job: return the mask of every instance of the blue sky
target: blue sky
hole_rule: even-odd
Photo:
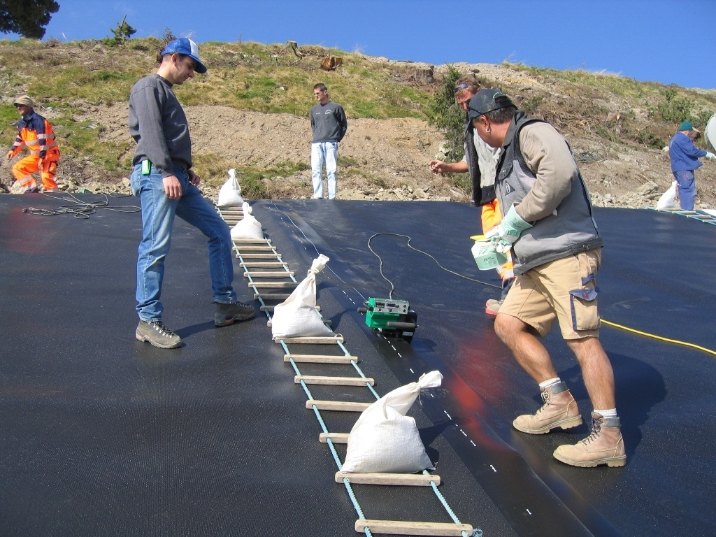
[[[175,35],[192,37],[199,43],[207,41],[253,41],[270,44],[295,40],[301,45],[315,44],[376,56],[441,64],[457,62],[498,63],[506,60],[534,66],[609,72],[641,80],[716,90],[716,0],[491,0],[337,0],[333,2],[306,0],[223,0],[217,1],[57,0],[61,7],[47,27],[45,39],[75,40],[111,37],[111,30],[124,16],[137,31],[134,37],[161,36],[168,27]]]

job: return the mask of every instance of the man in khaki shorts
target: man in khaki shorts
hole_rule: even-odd
[[[503,151],[496,175],[495,188],[503,213],[503,221],[486,235],[500,252],[512,251],[516,279],[495,319],[495,332],[512,352],[518,362],[539,385],[544,403],[535,413],[518,416],[513,422],[513,428],[528,434],[545,434],[556,428],[567,429],[581,425],[582,417],[575,401],[565,383],[560,379],[547,350],[538,338],[547,334],[556,318],[564,340],[577,358],[592,405],[592,433],[574,445],[560,445],[553,456],[566,464],[585,467],[601,465],[624,466],[626,458],[615,401],[613,369],[598,337],[599,319],[595,278],[600,265],[603,242],[593,218],[588,192],[565,139],[549,123],[529,118],[515,106],[509,98],[496,89],[482,89],[472,98],[468,106],[468,118],[472,127],[487,144]]]

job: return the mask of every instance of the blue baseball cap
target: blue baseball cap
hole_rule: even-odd
[[[205,73],[207,69],[200,59],[198,45],[190,39],[186,38],[177,38],[167,44],[161,53],[162,58],[166,55],[177,53],[190,57],[196,64],[195,69],[196,72],[201,74]]]
[[[679,131],[692,131],[701,132],[697,130],[699,129],[695,129],[690,121],[686,120],[681,123],[678,128]]]

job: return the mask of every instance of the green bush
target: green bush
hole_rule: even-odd
[[[427,109],[428,120],[430,124],[443,132],[446,142],[446,158],[451,161],[456,161],[463,157],[464,151],[465,113],[455,102],[455,84],[461,75],[454,67],[450,66],[441,86],[434,96]]]

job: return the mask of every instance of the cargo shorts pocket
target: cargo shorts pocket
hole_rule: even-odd
[[[598,294],[595,288],[591,287],[587,287],[570,291],[570,302],[572,322],[572,327],[575,331],[596,330],[599,328],[600,321],[598,313],[597,300]]]

